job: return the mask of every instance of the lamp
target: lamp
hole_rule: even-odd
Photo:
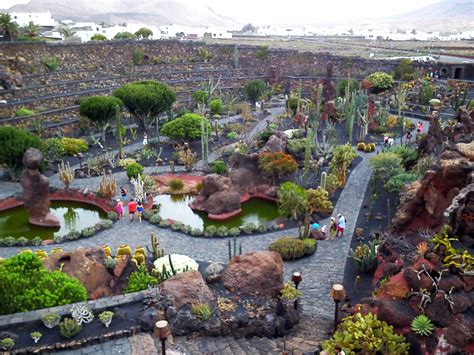
[[[155,323],[154,335],[158,337],[161,341],[162,347],[162,355],[166,355],[166,342],[167,338],[171,335],[171,330],[170,330],[168,322],[165,320],[160,320]]]
[[[292,280],[295,285],[295,288],[298,289],[298,287],[302,280],[302,277],[301,272],[293,272],[292,276]],[[297,309],[298,305],[298,300],[297,298],[294,302],[294,309]]]
[[[338,318],[339,304],[344,299],[346,295],[344,287],[342,284],[334,284],[331,289],[330,294],[335,303],[334,325],[333,333],[336,332],[338,322]]]

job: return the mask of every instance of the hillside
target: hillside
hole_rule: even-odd
[[[231,18],[219,15],[213,12],[209,7],[178,0],[105,0],[101,1],[83,0],[76,0],[73,2],[66,2],[62,0],[31,0],[28,4],[12,6],[9,11],[25,12],[49,10],[54,17],[60,19],[70,19],[78,21],[112,22],[116,23],[125,22],[138,22],[153,25],[157,25],[176,24],[194,26],[227,26],[235,23]]]

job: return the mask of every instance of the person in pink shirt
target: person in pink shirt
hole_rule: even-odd
[[[122,220],[123,214],[124,209],[122,201],[119,198],[117,201],[116,211],[118,215],[118,218]]]

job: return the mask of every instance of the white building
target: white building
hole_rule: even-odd
[[[53,28],[57,25],[56,21],[52,18],[51,14],[48,10],[47,12],[36,12],[28,13],[12,12],[10,13],[12,20],[20,26],[24,26],[28,25],[31,20],[35,24],[45,28]]]

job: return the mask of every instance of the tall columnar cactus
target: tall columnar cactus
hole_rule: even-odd
[[[151,235],[151,246],[152,250],[151,250],[147,247],[148,252],[152,253],[154,260],[155,260],[161,257],[165,256],[164,249],[159,249],[159,242],[155,234],[153,232]]]
[[[140,174],[138,174],[138,176],[136,179],[132,178],[131,181],[132,186],[133,184],[134,192],[134,196],[137,201],[142,201],[145,199],[144,184],[144,180]]]
[[[74,173],[71,168],[69,162],[65,164],[63,160],[59,166],[58,164],[59,179],[65,184],[66,188],[69,188],[72,183],[74,179]]]
[[[359,140],[362,141],[364,141],[366,136],[368,132],[368,110],[367,108],[361,113],[358,107],[358,115],[360,122]]]
[[[208,127],[207,120],[202,119],[201,122],[201,143],[202,153],[203,167],[204,171],[209,169],[208,158]]]
[[[232,244],[230,238],[228,241],[228,248],[229,260],[233,259],[231,258],[237,255],[241,255],[242,253],[242,247],[241,243],[239,243],[239,247],[238,254],[237,253],[237,239],[234,235],[233,242]],[[233,248],[232,246],[233,243]]]
[[[110,198],[115,196],[116,186],[116,180],[113,174],[106,174],[104,170],[100,179],[99,183],[98,194],[102,197]]]
[[[314,134],[313,130],[308,130],[308,133],[306,139],[305,151],[304,166],[304,176],[306,177],[310,167],[310,163],[311,155],[312,151],[311,151],[313,143],[313,134]]]
[[[123,144],[122,139],[122,130],[123,128],[121,120],[121,113],[120,108],[117,104],[115,115],[115,122],[116,128],[115,134],[117,141],[118,154],[118,158],[121,159],[123,154],[122,149]]]
[[[327,191],[326,186],[327,188],[327,173],[323,171],[321,174],[320,185],[321,188]]]

